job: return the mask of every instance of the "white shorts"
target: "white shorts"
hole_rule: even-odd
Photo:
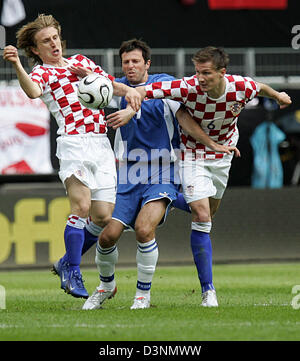
[[[187,158],[183,161],[179,161],[180,177],[184,196],[187,203],[206,198],[211,197],[218,199],[221,199],[226,188],[233,155],[224,154],[223,159],[208,160],[200,159],[192,160]]]
[[[60,165],[59,176],[64,185],[66,179],[73,175],[91,190],[91,199],[115,203],[117,178],[116,173],[116,167],[114,154],[107,135],[81,135],[61,136],[57,138],[57,149],[56,156],[58,157]]]

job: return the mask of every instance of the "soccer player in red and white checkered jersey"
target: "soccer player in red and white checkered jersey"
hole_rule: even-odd
[[[60,162],[59,176],[63,183],[70,201],[71,212],[65,230],[65,237],[66,255],[54,265],[54,270],[61,278],[61,287],[74,296],[87,298],[88,294],[83,284],[79,266],[81,261],[82,247],[85,239],[91,242],[96,242],[101,230],[109,222],[114,207],[116,190],[116,181],[115,158],[106,134],[106,122],[103,110],[98,111],[88,109],[81,105],[77,97],[77,85],[80,79],[80,70],[84,68],[108,77],[112,82],[115,95],[125,96],[132,108],[137,111],[140,106],[140,96],[137,91],[123,84],[114,82],[114,78],[106,73],[91,60],[82,55],[74,55],[67,59],[62,56],[62,49],[61,28],[58,22],[50,15],[41,14],[38,18],[22,27],[17,33],[18,47],[25,50],[26,55],[37,63],[30,74],[25,71],[20,61],[17,48],[10,45],[4,48],[3,58],[11,63],[15,69],[20,85],[29,98],[41,98],[46,104],[58,123],[57,155]]]
[[[256,96],[263,96],[271,98],[277,101],[281,108],[288,106],[291,102],[290,97],[284,92],[278,92],[265,84],[257,82],[250,78],[237,75],[230,75],[226,73],[229,58],[222,48],[208,47],[197,52],[193,58],[196,75],[177,80],[153,83],[144,87],[138,88],[143,98],[169,98],[181,102],[203,130],[216,142],[220,144],[236,146],[238,139],[238,133],[237,124],[238,116],[247,103]],[[212,281],[212,252],[210,235],[212,218],[219,206],[227,184],[232,155],[216,152],[195,140],[181,129],[181,147],[182,151],[181,172],[183,191],[184,196],[192,211],[192,221],[191,246],[201,285],[203,298],[202,305],[207,306],[218,306],[216,294]]]

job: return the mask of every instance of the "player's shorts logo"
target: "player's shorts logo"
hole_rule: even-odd
[[[243,107],[243,104],[240,102],[236,102],[232,104],[230,108],[233,115],[233,116],[237,117],[235,116],[239,115]]]
[[[160,192],[159,195],[163,197],[166,197],[166,199],[169,195],[169,193],[165,192]]]
[[[194,186],[192,185],[188,185],[190,186],[187,186],[186,190],[186,194],[190,196],[192,196],[194,193]]]
[[[75,174],[80,177],[83,177],[84,176],[84,172],[81,170],[79,169],[75,171]]]

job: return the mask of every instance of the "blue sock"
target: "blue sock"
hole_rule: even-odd
[[[191,247],[200,282],[201,283],[202,293],[210,289],[214,289],[212,281],[212,249],[210,235],[209,233],[202,232],[200,231],[192,230],[191,237]]]
[[[82,255],[88,251],[95,243],[96,245],[97,239],[98,241],[98,236],[96,236],[89,232],[85,226],[84,231],[84,243],[82,249]]]
[[[174,207],[187,212],[190,213],[192,213],[191,212],[190,208],[186,202],[182,193],[178,193],[177,199],[172,202],[172,206],[174,206]]]
[[[76,269],[79,273],[80,272],[80,268],[79,268],[81,260],[81,256],[82,248],[84,241],[84,229],[81,229],[73,227],[69,225],[67,225],[65,229],[64,236],[65,241],[66,255],[63,257],[69,264],[70,271],[75,271]]]

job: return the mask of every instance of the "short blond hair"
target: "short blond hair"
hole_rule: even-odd
[[[61,27],[58,21],[51,15],[40,14],[34,21],[28,23],[19,29],[16,34],[17,42],[17,48],[25,50],[25,55],[35,63],[42,64],[43,62],[38,55],[34,54],[31,48],[36,46],[35,39],[35,34],[39,31],[45,28],[49,27],[53,27],[58,30],[58,34],[62,42],[62,46],[64,47],[64,43],[61,37]]]

